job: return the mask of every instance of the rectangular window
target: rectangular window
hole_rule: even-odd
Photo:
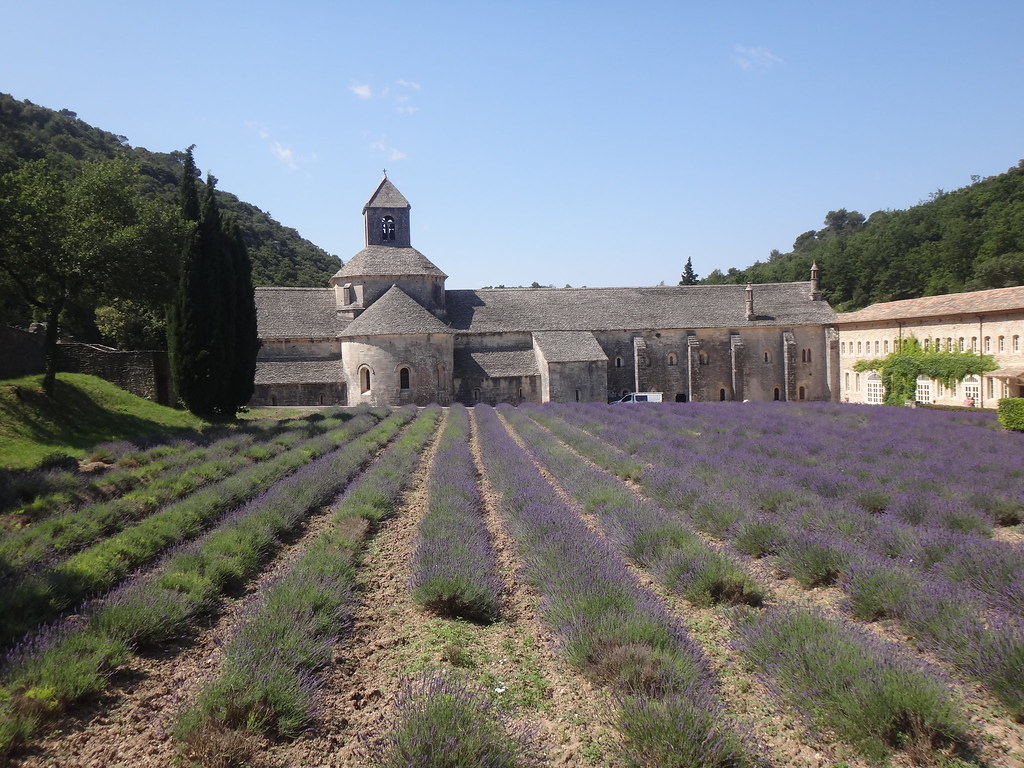
[[[994,379],[991,377],[987,377],[987,385],[988,383],[987,392],[987,397],[992,400],[995,396],[995,392]]]
[[[869,404],[882,404],[884,401],[884,389],[880,377],[876,377],[868,379],[867,386],[867,391],[866,402]]]
[[[919,378],[917,381],[916,387],[915,400],[921,403],[931,403],[931,387],[930,380]]]
[[[860,391],[860,377],[859,373],[855,373],[855,391],[858,392]]]
[[[850,389],[850,376],[849,372],[845,372],[844,388],[848,393]]]

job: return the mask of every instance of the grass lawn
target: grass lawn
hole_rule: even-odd
[[[49,399],[42,392],[42,375],[0,381],[0,468],[25,468],[35,466],[48,454],[60,452],[81,458],[96,443],[180,429],[200,429],[208,423],[185,411],[169,408],[135,396],[99,378],[82,374],[60,373],[57,378],[54,397]]]

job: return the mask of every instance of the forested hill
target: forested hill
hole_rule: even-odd
[[[801,233],[789,253],[772,252],[767,262],[758,262],[745,269],[714,270],[701,283],[757,283],[807,280],[812,262],[816,261],[821,270],[822,289],[826,299],[839,311],[855,310],[877,302],[1024,284],[1024,160],[1003,174],[974,181],[971,185],[951,192],[935,191],[928,201],[905,210],[879,211],[866,218],[860,213],[843,209],[828,212],[823,229]]]
[[[9,172],[25,161],[45,158],[52,167],[70,176],[81,163],[117,157],[128,157],[137,164],[146,180],[145,191],[155,197],[175,202],[181,171],[182,151],[167,153],[152,152],[142,147],[131,147],[127,138],[89,125],[67,109],[56,111],[0,93],[0,175]],[[232,194],[217,189],[217,196],[222,208],[231,213],[242,230],[252,263],[254,284],[322,288],[341,265],[339,259],[301,237],[296,230],[284,226],[256,207],[240,200]],[[183,135],[182,142],[186,146],[190,139]]]

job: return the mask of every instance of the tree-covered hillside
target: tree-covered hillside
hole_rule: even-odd
[[[758,262],[745,269],[714,270],[702,283],[757,283],[808,280],[812,261],[820,267],[824,296],[839,311],[857,310],[871,303],[1024,284],[1024,161],[998,176],[975,180],[971,185],[951,192],[936,191],[928,201],[905,210],[879,211],[867,218],[855,211],[828,211],[823,229],[801,233],[789,254],[773,251],[766,262]]]
[[[15,169],[27,161],[43,159],[61,175],[70,176],[85,162],[121,157],[129,159],[139,166],[143,179],[143,193],[170,203],[175,202],[184,151],[165,153],[153,152],[141,147],[131,147],[127,138],[89,125],[67,109],[55,111],[0,93],[0,176]],[[215,193],[221,207],[232,215],[242,232],[253,266],[254,285],[323,287],[341,265],[339,259],[301,237],[295,229],[284,226],[256,207],[240,200],[234,195],[219,190]],[[182,136],[182,150],[189,144],[189,137]]]

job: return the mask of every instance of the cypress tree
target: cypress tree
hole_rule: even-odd
[[[216,179],[209,174],[201,206],[196,179],[197,173],[190,146],[185,157],[180,197],[181,214],[192,226],[182,253],[178,289],[171,312],[168,337],[173,377],[178,396],[194,414],[211,419],[231,418],[252,397],[257,352],[259,347],[250,260],[239,230],[234,223],[222,217],[215,196]]]
[[[235,296],[234,304],[235,314],[232,325],[234,332],[234,362],[229,377],[229,386],[235,405],[235,410],[249,402],[253,394],[257,355],[260,347],[258,335],[251,262],[239,228],[232,219],[226,218],[224,222],[225,237],[231,255]]]

